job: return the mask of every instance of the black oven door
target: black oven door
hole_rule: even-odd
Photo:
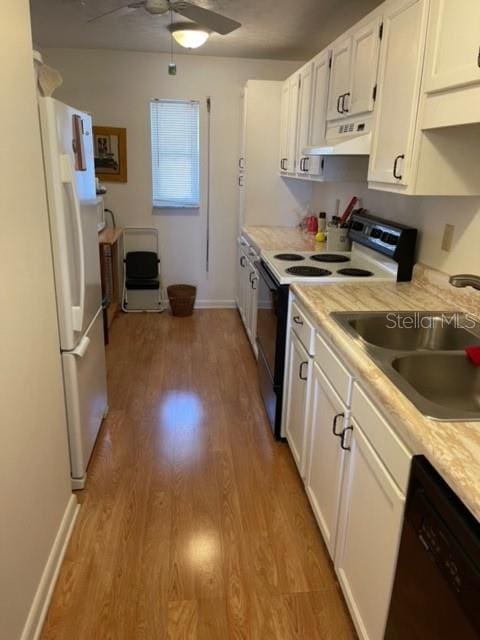
[[[257,344],[259,352],[258,364],[260,388],[271,425],[276,437],[280,437],[283,382],[285,355],[286,327],[288,308],[288,287],[282,286],[277,282],[264,264],[260,262],[257,266],[259,274],[259,287],[257,321]]]
[[[278,306],[280,286],[276,282],[262,263],[258,265],[259,277],[259,285],[257,319],[257,344],[262,353],[270,372],[272,379],[274,378],[275,368],[275,361],[278,327]]]

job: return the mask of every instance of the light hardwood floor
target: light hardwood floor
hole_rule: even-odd
[[[294,640],[348,640],[355,636],[324,547],[287,446],[272,439],[257,388],[255,361],[235,310],[203,310],[186,319],[154,314],[121,315],[113,325],[107,354],[110,413],[102,429],[89,467],[87,488],[78,494],[83,505],[59,577],[41,640]]]

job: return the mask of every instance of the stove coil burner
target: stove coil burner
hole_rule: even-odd
[[[274,256],[275,259],[283,261],[292,261],[290,262],[299,261],[303,261],[305,258],[302,256],[297,254],[289,253],[281,253]]]
[[[370,277],[374,275],[374,273],[370,271],[362,269],[354,268],[344,268],[337,271],[337,273],[341,275],[357,277]]]
[[[286,269],[286,272],[290,274],[295,276],[308,277],[323,277],[331,275],[331,271],[315,267],[305,266],[294,266]]]
[[[312,255],[309,259],[319,262],[334,263],[349,262],[350,258],[347,256],[335,254],[330,254],[324,253],[326,254],[320,254]]]

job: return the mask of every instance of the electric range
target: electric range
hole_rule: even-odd
[[[387,258],[355,243],[351,252],[303,252],[269,251],[262,253],[262,260],[269,270],[271,274],[280,285],[288,285],[299,282],[306,282],[314,284],[335,284],[348,281],[367,280],[384,281],[397,281],[397,263],[392,259]]]
[[[349,252],[296,252],[289,249],[263,252],[257,266],[259,276],[258,289],[257,338],[259,383],[265,406],[275,437],[280,439],[287,328],[289,285],[296,283],[308,283],[320,286],[353,282],[369,284],[410,280],[412,274],[417,233],[416,229],[366,214],[353,213],[348,233],[353,249]]]

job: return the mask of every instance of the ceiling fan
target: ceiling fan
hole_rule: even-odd
[[[170,11],[179,14],[210,31],[225,35],[241,27],[241,23],[209,10],[203,8],[191,3],[180,0],[140,0],[109,11],[88,20],[90,23],[115,14],[120,15],[126,15],[139,9],[144,10],[152,15],[163,15]]]

